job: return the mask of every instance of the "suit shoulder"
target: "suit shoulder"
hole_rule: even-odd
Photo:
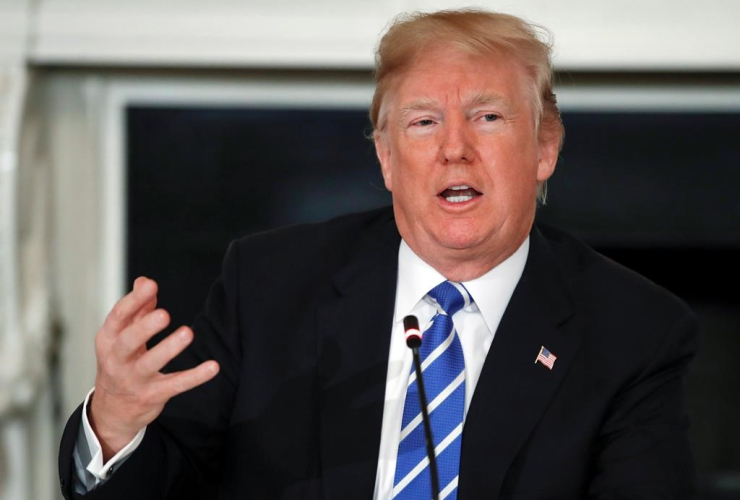
[[[310,246],[320,246],[333,243],[337,240],[345,241],[354,236],[358,236],[368,229],[393,219],[392,208],[387,206],[383,208],[369,211],[343,215],[321,222],[296,224],[248,235],[236,240],[236,244],[241,247],[255,246],[259,247],[270,246],[279,246],[293,244],[300,242]]]
[[[640,312],[646,315],[664,314],[672,316],[694,316],[685,302],[667,289],[619,263],[599,253],[577,237],[564,231],[540,224],[537,228],[549,243],[560,263],[566,281],[575,295],[587,297],[591,300],[601,301],[609,307]]]
[[[298,266],[308,273],[307,266],[316,266],[321,269],[332,268],[342,264],[356,249],[365,236],[381,229],[394,221],[392,207],[384,207],[376,210],[339,216],[323,222],[298,224],[253,234],[245,236],[232,242],[228,254],[237,253],[240,261],[265,266],[280,266],[281,268]]]

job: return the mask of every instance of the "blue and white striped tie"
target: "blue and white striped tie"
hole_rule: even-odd
[[[437,302],[438,310],[430,325],[424,332],[420,355],[436,456],[439,472],[440,499],[456,500],[457,490],[465,396],[465,367],[462,347],[452,320],[453,314],[472,303],[472,298],[462,284],[446,281],[432,289],[427,295]],[[430,500],[432,496],[431,481],[415,373],[412,369],[406,396],[392,498],[402,500]]]

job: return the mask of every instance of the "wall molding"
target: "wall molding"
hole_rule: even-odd
[[[240,2],[235,0],[216,0],[206,4],[189,0],[170,2],[163,0],[131,0],[127,2],[99,2],[91,0],[42,0],[34,5],[33,36],[28,59],[36,65],[94,65],[184,67],[349,68],[364,69],[373,67],[372,49],[387,22],[398,12],[453,7],[456,3],[434,0],[399,0],[342,2],[335,0],[309,3],[293,0]],[[740,15],[740,5],[732,0],[707,0],[699,8],[695,3],[682,0],[661,0],[594,2],[583,0],[555,3],[544,0],[521,0],[517,2],[483,1],[484,6],[519,15],[548,27],[555,35],[555,62],[558,69],[566,71],[740,71],[740,30],[735,29],[734,22]]]

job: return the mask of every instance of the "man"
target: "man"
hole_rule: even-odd
[[[403,336],[403,316],[415,314],[426,329],[422,350],[442,498],[683,498],[689,496],[694,478],[681,395],[682,377],[696,348],[696,321],[686,306],[657,286],[609,261],[562,232],[533,225],[537,198],[554,170],[563,132],[551,85],[549,49],[520,18],[478,11],[454,11],[400,18],[378,45],[376,92],[371,110],[376,148],[385,183],[393,195],[393,208],[247,237],[230,246],[222,273],[192,331],[184,326],[148,352],[144,343],[168,324],[166,312],[156,309],[156,283],[143,277],[113,309],[96,337],[98,368],[94,392],[68,422],[59,458],[62,489],[69,498],[151,498],[431,498],[430,470],[421,443],[416,380]]]

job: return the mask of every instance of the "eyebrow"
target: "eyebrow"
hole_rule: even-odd
[[[511,108],[509,101],[504,97],[498,94],[492,93],[481,92],[476,94],[470,99],[466,101],[468,105],[494,104],[498,104],[503,106],[507,108]]]
[[[479,92],[466,100],[466,107],[479,105],[494,104],[499,104],[510,110],[510,105],[508,100],[499,94],[483,92]],[[437,101],[429,99],[420,98],[400,107],[400,117],[403,118],[413,111],[436,109],[442,106]]]
[[[439,102],[428,99],[421,98],[413,101],[405,105],[401,106],[400,111],[400,116],[403,118],[411,112],[421,110],[427,110],[439,107]]]

